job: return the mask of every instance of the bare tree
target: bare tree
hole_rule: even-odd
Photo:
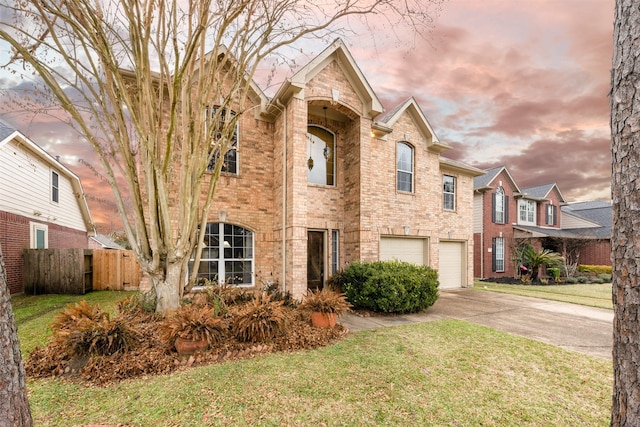
[[[640,217],[640,93],[637,88],[640,83],[640,11],[636,0],[616,0],[614,28],[614,46],[610,101],[611,105],[612,157],[613,162],[612,175],[613,226],[612,237],[613,285],[614,324],[613,353],[614,382],[611,426],[640,426],[640,230],[638,221]]]
[[[20,64],[40,77],[60,107],[64,109],[79,132],[94,147],[113,192],[128,240],[143,269],[151,278],[156,293],[158,312],[168,312],[178,307],[188,272],[188,264],[198,240],[198,226],[204,228],[223,162],[219,160],[229,148],[237,120],[251,108],[261,108],[252,84],[257,67],[288,57],[294,44],[308,37],[327,37],[336,27],[346,29],[356,19],[383,18],[395,29],[410,28],[413,33],[424,33],[432,24],[432,10],[443,0],[347,0],[343,1],[303,0],[26,0],[0,6],[0,16],[13,16],[13,21],[0,24],[0,38],[12,46],[14,57],[11,65]],[[210,164],[216,164],[212,173],[205,172]],[[195,265],[200,257],[198,248]]]
[[[20,427],[27,427],[33,425],[26,390],[26,375],[21,359],[21,355],[16,325],[10,301],[10,294],[7,282],[1,246],[0,247],[0,379],[0,415],[0,427],[7,427],[11,426]]]

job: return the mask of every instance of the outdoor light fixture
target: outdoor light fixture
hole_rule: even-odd
[[[405,227],[404,225],[404,234],[405,236],[409,235],[410,228],[407,224]]]

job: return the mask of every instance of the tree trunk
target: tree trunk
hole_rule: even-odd
[[[0,247],[0,415],[0,427],[14,426],[19,427],[32,426],[32,420],[26,390],[26,377],[24,367],[22,363],[17,330],[10,300],[10,294],[6,277],[1,245]]]
[[[156,293],[156,312],[165,315],[177,310],[180,306],[180,301],[182,293],[180,288],[184,286],[182,271],[182,265],[179,263],[167,263],[165,274],[161,277],[151,276],[154,289]]]
[[[637,59],[640,54],[640,11],[636,0],[616,0],[614,31],[614,46],[611,89],[612,175],[613,227],[612,236],[613,288],[612,294],[614,309],[613,354],[614,385],[611,418],[611,426],[640,426],[640,224],[640,64]]]

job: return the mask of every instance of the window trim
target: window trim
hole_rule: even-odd
[[[339,244],[340,240],[339,235],[339,230],[333,229],[335,230],[331,230],[331,275],[336,274],[339,270]]]
[[[446,175],[446,173],[443,177],[443,210],[450,211],[456,211],[456,177],[452,175]],[[446,184],[447,178],[451,178],[453,185],[453,191],[446,191],[447,182]],[[447,207],[447,196],[451,196],[452,202],[452,207]]]
[[[51,202],[58,204],[60,201],[60,176],[55,170],[51,170]]]
[[[337,140],[336,133],[323,126],[309,123],[307,126],[307,153],[308,157],[307,164],[307,184],[329,187],[336,187],[337,179]],[[309,175],[313,167],[314,162],[311,150],[313,143],[310,137],[314,137],[320,139],[325,144],[325,148],[330,148],[329,156],[326,160],[326,164],[330,164],[329,160],[331,160],[331,183],[328,183],[326,170],[325,173],[325,179],[324,183],[310,181]],[[327,142],[317,135],[308,132],[310,128],[316,128],[325,132],[331,136],[332,140],[332,148]]]
[[[492,244],[492,268],[493,272],[505,272],[505,257],[506,253],[505,246],[505,237],[494,237]],[[502,257],[498,257],[499,254]]]
[[[415,193],[415,147],[407,141],[398,141],[396,144],[396,191],[404,193]],[[409,149],[411,170],[401,169],[400,164],[400,155],[399,151],[401,146],[407,147]],[[410,189],[408,190],[400,188],[400,178],[401,174],[405,174],[409,176],[410,179],[409,182]]]
[[[210,280],[216,280],[221,284],[227,282],[226,262],[249,262],[251,271],[247,273],[250,278],[250,282],[238,283],[240,284],[230,283],[234,286],[245,287],[251,287],[255,286],[255,232],[252,230],[243,226],[231,223],[221,222],[208,222],[207,228],[210,224],[213,228],[217,223],[218,229],[217,234],[209,233],[207,234],[217,238],[218,242],[217,246],[203,246],[203,255],[205,250],[210,248],[218,250],[218,256],[214,258],[206,258],[201,255],[200,263],[207,262],[217,262],[217,272],[209,272],[206,277]],[[251,245],[249,249],[251,256],[243,258],[233,257],[229,258],[225,256],[225,249],[234,249],[233,242],[230,243],[225,238],[226,235],[225,226],[231,226],[233,231],[233,227],[238,227],[251,233]],[[193,263],[194,259],[192,256],[189,262],[189,272],[192,272],[194,267]],[[197,278],[204,277],[206,275],[198,273]],[[226,247],[225,243],[229,243],[231,245]],[[210,277],[213,273],[216,277]],[[207,250],[207,257],[209,253]]]
[[[223,108],[223,112],[220,114],[224,115],[224,120],[226,120],[226,112],[228,109],[231,113],[232,121],[235,117],[236,122],[235,125],[234,134],[229,148],[225,153],[223,157],[224,161],[222,166],[221,173],[227,174],[233,176],[239,175],[240,162],[239,157],[239,150],[240,132],[239,119],[236,112],[231,109]],[[227,170],[227,166],[225,164],[228,153],[233,151],[235,155],[234,163],[235,167],[234,171]],[[206,168],[206,172],[211,173],[214,169],[216,164],[220,157],[219,153],[215,153]],[[208,120],[211,115],[216,113],[217,109],[221,107],[217,104],[212,107],[205,108],[207,120],[205,120],[205,126],[207,126]],[[207,131],[204,135],[208,135]]]
[[[533,200],[523,199],[518,200],[518,224],[529,225],[536,225],[536,204]],[[526,214],[527,218],[523,220],[522,216],[523,212]],[[529,206],[533,209],[528,209],[528,208],[523,211],[522,207],[529,207]]]
[[[43,223],[35,222],[29,222],[30,228],[30,249],[48,249],[48,225]],[[38,248],[37,235],[37,231],[44,231],[44,248]]]

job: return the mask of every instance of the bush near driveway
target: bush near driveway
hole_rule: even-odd
[[[355,309],[362,309],[385,313],[413,313],[421,311],[433,305],[438,297],[438,277],[436,271],[426,266],[419,266],[405,262],[391,261],[380,261],[371,263],[353,262],[348,268],[331,278],[330,284],[340,289],[346,296]]]

